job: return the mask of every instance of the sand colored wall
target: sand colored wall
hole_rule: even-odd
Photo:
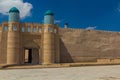
[[[21,43],[20,38],[20,28],[19,23],[15,22],[17,23],[9,22],[8,25],[8,29],[7,42],[7,64],[19,64],[20,63],[19,60],[20,57],[19,56],[21,52],[20,49],[20,41]]]
[[[120,63],[120,58],[116,59],[118,58],[114,59],[110,59],[104,58],[106,59],[102,58],[104,59],[97,59],[97,63]]]
[[[41,32],[40,28],[43,26],[41,24],[25,23],[20,23],[19,29],[21,29],[18,32],[14,31],[16,32],[12,32],[12,27],[9,29],[11,29],[9,33],[9,36],[8,34],[8,30],[6,31],[5,32],[4,27],[10,25],[6,22],[4,22],[0,27],[0,64],[5,64],[7,63],[7,59],[8,61],[12,61],[8,59],[11,59],[13,58],[11,57],[15,57],[18,59],[19,64],[24,64],[24,48],[31,48],[32,45],[33,53],[33,64],[38,64],[38,62],[42,63],[40,62],[41,60],[41,58],[40,59],[35,57],[35,56],[39,57],[39,56],[41,57],[41,51],[43,50],[40,50],[41,44]],[[12,49],[13,47],[16,48],[14,51],[15,51],[15,55],[10,54],[10,57],[7,53],[7,50],[8,50],[8,52],[10,52],[14,53],[8,49],[7,49],[7,46],[8,46],[9,49],[11,46]],[[28,27],[30,27],[30,32],[28,32]],[[24,26],[24,32],[21,31]],[[34,32],[33,28],[37,28],[36,29]],[[19,47],[19,51],[18,49],[17,51],[17,47]],[[9,62],[10,64],[15,64],[10,62]],[[20,42],[15,42],[18,41],[19,41],[20,39]],[[19,57],[17,58],[16,56],[17,56]],[[9,37],[10,39],[7,38]],[[35,54],[38,53],[37,55]],[[37,60],[38,60],[40,61],[36,61]],[[37,51],[36,49],[37,47]],[[16,61],[15,59],[14,61]],[[13,44],[15,45],[12,45]],[[17,45],[18,44],[20,45]],[[21,54],[18,54],[19,53]],[[8,58],[7,57],[8,55]]]
[[[56,33],[55,36],[55,63],[60,63],[60,38],[58,33]]]
[[[1,46],[0,51],[0,63],[2,64],[6,63],[7,51],[7,32],[2,32],[1,35],[2,33],[1,37],[1,41],[0,45],[1,43],[0,48]]]
[[[43,34],[43,38],[42,43],[43,47],[42,48],[43,52],[42,57],[42,64],[52,64],[56,62],[59,62],[59,57],[58,59],[59,55],[59,45],[56,44],[59,44],[58,37],[55,36],[57,36],[57,32],[58,30],[56,26],[55,25],[45,24],[44,23]]]
[[[20,64],[25,64],[24,61],[25,63],[24,59],[25,61],[25,56],[24,52],[26,48],[28,49],[32,49],[32,63],[30,64],[40,64],[41,62],[41,57],[42,53],[41,46],[41,40],[42,30],[41,32],[42,28],[42,25],[41,24],[37,24],[33,23],[35,24],[31,23],[22,23],[20,24],[21,28],[21,29],[22,30],[23,27],[25,29],[22,31],[21,30],[21,37],[20,41],[21,39],[21,49],[20,60]]]
[[[31,49],[32,49],[32,52],[33,60],[32,64],[36,64],[41,63],[41,53],[42,55],[41,50],[42,52],[41,47],[41,37],[40,36],[42,35],[38,34],[40,35],[26,33],[23,33],[22,36],[22,40],[20,41],[22,41],[21,45],[22,43],[21,47],[22,45],[21,50],[22,51],[20,57],[22,58],[20,60],[21,64],[24,64],[24,56],[25,58],[24,52],[26,48]],[[40,57],[40,58],[39,59],[39,57]]]
[[[24,54],[25,48],[29,48],[32,49],[32,53],[33,57],[32,64],[46,64],[57,63],[62,62],[60,63],[83,62],[99,62],[97,63],[104,62],[120,62],[119,57],[120,59],[120,47],[119,49],[120,41],[120,33],[118,32],[107,32],[103,31],[87,30],[78,29],[60,28],[58,30],[58,26],[56,25],[47,25],[28,23],[20,23],[20,27],[19,25],[20,30],[19,32],[20,36],[16,36],[17,32],[10,32],[8,36],[8,32],[3,30],[4,28],[4,26],[8,26],[8,23],[3,23],[0,28],[0,64],[6,64],[8,59],[8,61],[11,61],[8,56],[7,51],[9,52],[9,48],[8,50],[7,47],[8,44],[8,47],[16,47],[20,50],[15,49],[15,53],[16,56],[13,55],[12,57],[14,57],[18,56],[19,58],[19,64],[24,64],[25,56]],[[16,55],[16,53],[19,51],[21,53]],[[52,26],[52,31],[51,33],[51,29],[48,28]],[[11,40],[14,45],[15,46],[11,45]],[[14,38],[8,39],[9,36]],[[22,30],[23,27],[24,29],[24,31],[20,31]],[[19,46],[17,46],[17,43],[19,43]],[[16,41],[20,41],[21,42],[16,42]],[[27,29],[29,28],[30,30]],[[35,27],[35,31],[34,29]]]
[[[44,61],[48,62],[47,65],[50,61],[50,63],[58,63],[59,61],[59,40],[58,27],[56,25],[52,25],[52,33],[51,30],[49,27],[46,28],[48,32],[44,34],[45,28],[46,27],[41,24],[25,23],[3,23],[1,27],[0,28],[1,29],[0,36],[0,56],[0,64],[25,64],[25,49],[32,49],[32,63],[30,64],[40,64],[44,63]],[[15,24],[17,28],[17,31],[13,31],[13,24]],[[6,25],[8,27],[6,31],[4,29]],[[48,54],[46,54],[47,52]],[[45,56],[47,55],[47,57]],[[46,53],[45,52],[46,50]]]
[[[3,26],[7,26],[8,24],[7,23],[3,23],[2,25],[1,23],[0,30],[0,64],[5,64],[7,60],[6,56],[7,58],[7,34],[9,34],[5,31],[3,31]]]
[[[93,61],[97,61],[98,58],[107,58],[109,59],[120,58],[120,33],[118,32],[108,32],[100,31],[90,30],[74,29],[60,29],[59,32],[60,30],[60,35],[61,39],[60,48],[61,62],[81,62],[85,61],[83,62]]]

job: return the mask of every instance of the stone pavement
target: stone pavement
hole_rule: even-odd
[[[34,69],[18,69],[4,70],[0,70],[0,80],[120,80],[120,65],[114,65],[110,66],[89,66],[77,67],[61,68],[50,68]]]

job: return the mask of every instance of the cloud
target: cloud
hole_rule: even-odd
[[[90,27],[84,28],[87,30],[94,30],[98,27],[95,26],[94,27]]]
[[[58,24],[62,22],[61,20],[54,20],[54,24]],[[44,23],[44,20],[41,21]]]
[[[54,23],[60,23],[62,21],[60,20],[54,20]]]
[[[120,12],[120,8],[118,8],[118,12]]]
[[[117,10],[120,12],[120,4],[119,2]]]
[[[33,8],[32,4],[31,4],[27,2],[23,2],[23,0],[0,0],[0,13],[4,15],[8,15],[8,13],[9,9],[13,7],[17,7],[19,9],[20,13],[20,18],[24,18],[31,15],[31,9]]]

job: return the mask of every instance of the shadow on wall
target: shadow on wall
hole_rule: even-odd
[[[64,42],[60,39],[60,63],[70,63],[74,62],[70,54],[65,46]]]

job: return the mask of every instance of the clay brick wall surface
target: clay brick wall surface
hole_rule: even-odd
[[[1,38],[0,43],[0,64],[5,64],[6,63],[7,51],[7,32],[0,32],[0,40]]]
[[[60,42],[60,55],[61,59],[60,57],[61,62],[81,62],[85,61],[83,62],[93,61],[97,61],[97,59],[107,58],[109,59],[120,58],[120,33],[118,32],[110,32],[90,30],[75,29],[71,29],[67,28],[69,29],[60,29],[59,31],[61,39]]]

